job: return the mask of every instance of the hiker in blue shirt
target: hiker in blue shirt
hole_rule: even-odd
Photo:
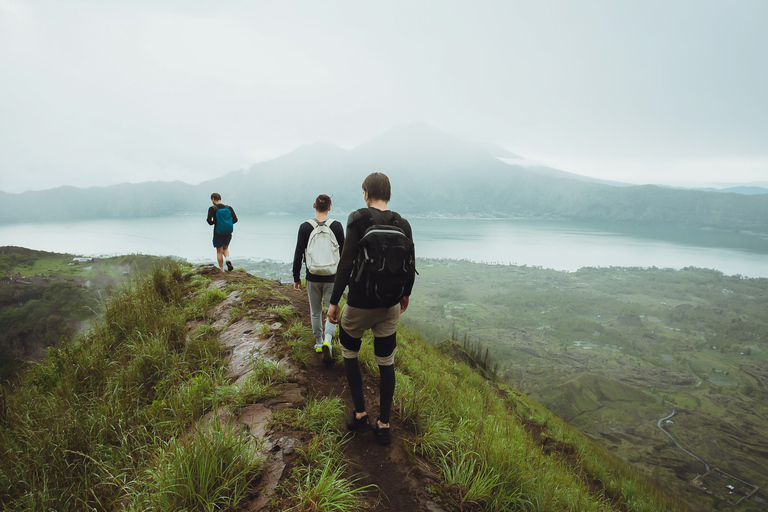
[[[213,226],[213,245],[217,251],[217,259],[218,265],[223,272],[225,261],[228,271],[233,271],[233,266],[229,258],[229,246],[231,242],[233,230],[233,226],[238,220],[236,215],[232,207],[221,203],[221,196],[219,193],[211,193],[211,200],[213,205],[209,208],[207,218],[208,224]]]
[[[301,266],[303,260],[306,268],[306,287],[309,300],[311,323],[315,342],[314,351],[323,354],[323,362],[329,365],[332,361],[332,342],[337,326],[326,320],[324,330],[322,321],[323,299],[327,308],[330,304],[330,298],[333,287],[336,271],[344,243],[344,228],[340,222],[328,218],[332,202],[328,195],[322,194],[317,197],[313,206],[315,210],[315,217],[302,223],[299,228],[293,263],[294,290],[301,290]]]

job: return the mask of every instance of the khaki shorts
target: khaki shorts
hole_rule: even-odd
[[[357,339],[361,338],[366,330],[371,329],[374,336],[379,338],[389,336],[395,333],[399,322],[400,312],[400,303],[388,308],[363,309],[345,305],[341,312],[340,325],[351,337]]]

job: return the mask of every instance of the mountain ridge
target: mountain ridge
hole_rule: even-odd
[[[393,189],[391,207],[405,214],[419,215],[431,213],[488,217],[620,222],[642,224],[669,224],[686,227],[743,231],[768,235],[768,195],[756,194],[747,196],[704,191],[671,189],[650,185],[614,186],[543,166],[507,164],[488,151],[421,123],[417,123],[390,130],[350,150],[322,142],[302,146],[283,156],[194,185],[177,182],[151,182],[85,189],[65,188],[3,196],[5,200],[0,205],[0,220],[7,223],[91,218],[150,217],[205,210],[211,192],[216,191],[241,214],[261,214],[273,211],[301,211],[320,193],[330,194],[338,211],[350,211],[358,207],[361,181],[369,172],[383,172],[390,176]],[[24,208],[31,202],[36,208]]]

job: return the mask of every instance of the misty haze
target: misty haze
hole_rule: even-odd
[[[677,2],[460,1],[422,2],[160,2],[0,0],[0,507],[4,510],[363,510],[666,511],[766,510],[768,475],[768,141],[767,3],[758,0]],[[388,175],[392,185],[391,207],[412,227],[418,276],[398,330],[391,447],[376,446],[342,419],[360,412],[349,399],[348,357],[337,339],[314,347],[307,290],[291,274],[299,226],[316,214],[312,204],[320,193],[332,197],[331,218],[342,222],[365,204],[361,182],[374,171]],[[214,191],[238,213],[229,252],[233,268],[218,267],[206,216]],[[365,337],[360,357],[366,402],[381,409],[382,360]]]

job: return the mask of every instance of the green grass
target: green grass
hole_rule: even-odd
[[[323,445],[322,437],[316,437],[312,442],[309,449],[303,453],[304,465],[297,468],[294,472],[291,479],[295,486],[293,492],[295,505],[288,509],[303,512],[326,511],[350,512],[367,509],[366,504],[360,499],[361,495],[369,491],[374,490],[374,486],[357,486],[358,480],[345,477],[347,467],[338,451]]]
[[[94,258],[93,262],[72,265],[72,260],[75,255],[44,252],[20,248],[2,247],[0,251],[0,272],[19,273],[28,277],[38,273],[47,276],[55,275],[63,278],[97,274],[122,281],[125,277],[124,272],[133,273],[146,273],[159,262],[168,263],[170,259],[147,255],[128,255],[106,258]]]
[[[273,423],[276,427],[297,429],[340,436],[342,432],[340,426],[343,422],[343,404],[340,398],[331,398],[325,397],[319,400],[310,397],[303,409],[281,409],[274,412]]]
[[[147,472],[147,478],[143,488],[131,490],[134,497],[128,510],[135,511],[151,510],[168,511],[188,510],[213,511],[235,507],[251,493],[251,488],[262,472],[264,460],[251,436],[226,429],[216,422],[206,427],[199,427],[190,435],[172,438],[161,446],[155,463]]]
[[[210,280],[186,266],[174,263],[152,269],[146,278],[129,281],[106,305],[102,322],[96,322],[87,334],[67,341],[58,349],[50,349],[47,360],[24,372],[12,392],[0,394],[0,508],[11,511],[88,510],[221,510],[235,508],[250,495],[265,463],[251,437],[231,431],[215,422],[204,427],[196,423],[205,413],[225,406],[231,411],[278,394],[278,385],[292,378],[282,364],[252,355],[252,371],[236,384],[229,382],[222,352],[209,312],[231,292],[209,287]],[[303,409],[276,413],[275,422],[314,433],[286,485],[290,492],[284,499],[296,510],[351,510],[361,505],[360,495],[370,489],[349,476],[343,452],[342,404],[340,399],[310,400]],[[311,342],[311,332],[294,318],[295,311],[256,279],[256,286],[243,287],[246,300],[275,299],[279,305],[269,310],[291,324],[281,333],[300,361]],[[188,333],[190,323],[198,324]]]
[[[249,283],[238,286],[243,290],[242,299],[246,302],[261,302],[274,299],[287,300],[286,298],[273,288],[268,286],[265,282],[261,281],[255,284]]]
[[[96,323],[86,335],[64,342],[60,349],[50,349],[48,359],[24,373],[6,398],[4,414],[0,415],[0,441],[2,462],[0,466],[0,506],[5,510],[112,510],[123,506],[134,489],[151,487],[149,468],[160,452],[189,446],[182,436],[203,413],[214,406],[217,388],[226,384],[220,349],[209,328],[199,327],[186,343],[187,323],[222,296],[197,291],[189,267],[173,263],[153,270],[147,278],[130,282],[106,306],[103,321]]]
[[[715,465],[729,465],[754,484],[765,487],[767,479],[758,469],[763,461],[751,446],[766,440],[767,425],[764,363],[768,354],[768,322],[764,313],[768,295],[768,279],[745,279],[705,269],[605,268],[565,272],[529,267],[483,265],[466,262],[430,261],[423,269],[403,321],[433,343],[466,337],[489,351],[492,361],[500,366],[500,379],[526,392],[631,463],[639,473],[652,475],[672,492],[694,503],[706,495],[684,482],[696,476],[695,470],[684,475],[679,469],[677,448],[663,444],[650,426],[666,413],[653,417],[655,409],[645,397],[614,394],[617,382],[629,385],[668,408],[698,419],[691,427],[699,440],[713,437],[728,442],[728,448],[716,441],[685,446]],[[571,379],[596,374],[606,380],[577,389],[568,388]],[[731,425],[754,432],[754,437],[732,436]],[[621,436],[597,435],[595,425],[607,423],[607,432]],[[575,341],[590,342],[590,351],[573,345]]]
[[[451,496],[459,506],[470,504],[479,505],[493,503],[495,492],[500,489],[499,473],[491,471],[477,453],[450,451],[437,457],[440,471],[444,479],[444,483],[447,487],[447,494]],[[503,506],[511,506],[511,500],[506,499]]]
[[[242,380],[235,384],[220,386],[216,391],[217,400],[235,410],[242,408],[249,404],[257,403],[279,395],[279,388],[275,385],[291,380],[291,377],[286,370],[280,363],[257,356],[251,358],[252,369]]]
[[[276,394],[276,386],[291,379],[282,365],[253,355],[253,371],[236,385],[228,380],[219,344],[207,313],[229,293],[209,288],[209,281],[186,266],[174,263],[152,270],[147,278],[130,282],[106,305],[103,322],[95,323],[86,335],[65,342],[60,349],[52,349],[47,360],[26,372],[0,405],[0,508],[11,511],[88,510],[220,510],[235,508],[247,498],[264,464],[252,440],[217,424],[197,425],[204,413],[223,407],[233,410]],[[676,503],[541,406],[504,384],[492,383],[464,364],[450,358],[409,329],[399,330],[394,427],[410,430],[408,451],[431,461],[441,482],[430,486],[435,500],[449,510],[592,511],[620,510],[646,512],[681,510]],[[310,398],[302,408],[276,410],[270,428],[310,433],[288,478],[284,478],[275,499],[280,510],[362,510],[376,488],[362,485],[345,458],[344,403],[339,398]],[[287,306],[271,309],[287,323],[279,332],[289,352],[299,364],[312,354],[312,334]],[[359,353],[364,371],[377,375],[370,338]]]
[[[527,510],[608,511],[617,506],[636,511],[657,511],[682,510],[672,499],[635,475],[629,468],[586,441],[579,433],[537,404],[502,385],[498,393],[485,379],[465,365],[449,360],[423,341],[414,331],[400,329],[398,343],[398,385],[396,389],[395,406],[402,421],[416,430],[417,439],[412,448],[415,453],[424,455],[440,469],[445,484],[435,493],[445,502],[456,508],[472,503],[481,510]],[[543,449],[542,436],[563,449],[562,457]],[[535,437],[522,426],[521,420],[539,425],[542,435]],[[594,478],[603,483],[603,492],[592,492],[584,478]]]
[[[287,322],[293,320],[296,316],[296,312],[294,306],[289,304],[290,305],[275,305],[267,307],[267,312],[272,313],[279,317],[282,321]]]
[[[42,355],[37,347],[58,346],[62,339],[69,339],[75,336],[103,313],[103,303],[129,276],[145,275],[149,273],[153,265],[168,261],[167,259],[149,256],[132,256],[98,259],[92,263],[81,265],[70,265],[73,256],[16,248],[2,247],[0,253],[0,268],[4,272],[23,274],[31,284],[0,285],[0,336],[4,338],[0,344],[13,345],[17,351],[12,355],[4,353],[0,357],[0,380],[10,380],[21,367],[17,364],[9,364],[14,355],[24,360],[39,359]]]
[[[345,458],[343,448],[348,439],[343,436],[341,427],[343,423],[344,405],[341,399],[325,397],[319,400],[311,398],[303,409],[283,409],[275,412],[273,419],[273,428],[287,428],[312,432],[314,435],[306,448],[299,450],[301,462],[295,466],[289,479],[281,484],[283,499],[280,509],[305,512],[324,511],[352,511],[363,510],[367,507],[361,497],[367,492],[375,490],[375,486],[370,485],[358,486],[358,478],[347,476],[348,463]]]
[[[304,326],[298,318],[292,322],[283,332],[283,338],[289,348],[291,357],[300,367],[305,367],[309,358],[313,353],[314,339],[311,328]]]

